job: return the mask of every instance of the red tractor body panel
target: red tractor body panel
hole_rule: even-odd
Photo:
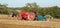
[[[30,12],[20,12],[18,18],[18,20],[22,19],[26,20],[27,18],[32,19],[35,17],[32,15],[34,15],[32,11],[32,13]]]

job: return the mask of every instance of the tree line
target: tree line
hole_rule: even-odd
[[[29,12],[33,12],[35,9],[37,13],[41,15],[50,15],[55,18],[60,18],[60,7],[56,6],[50,7],[41,7],[35,3],[27,3],[26,6],[20,8],[20,10],[26,12],[24,11]],[[11,12],[9,8],[5,9],[1,9],[0,7],[0,14],[10,14],[10,12]]]

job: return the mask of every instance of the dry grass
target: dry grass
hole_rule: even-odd
[[[48,21],[23,21],[25,20],[21,21],[15,20],[18,18],[16,17],[12,18],[12,17],[7,16],[9,15],[0,15],[0,28],[60,28],[60,19],[54,19],[47,22]]]

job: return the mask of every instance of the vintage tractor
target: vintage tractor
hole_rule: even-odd
[[[18,16],[18,20],[34,20],[35,18],[35,14],[32,12],[20,12]]]
[[[43,21],[43,20],[47,21],[46,16],[39,15],[34,12],[20,12],[17,19],[20,20],[34,20]]]

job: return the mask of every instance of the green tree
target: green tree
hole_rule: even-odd
[[[23,7],[23,11],[27,11],[30,12],[34,10],[37,10],[38,9],[38,5],[35,3],[27,3],[25,7]]]

